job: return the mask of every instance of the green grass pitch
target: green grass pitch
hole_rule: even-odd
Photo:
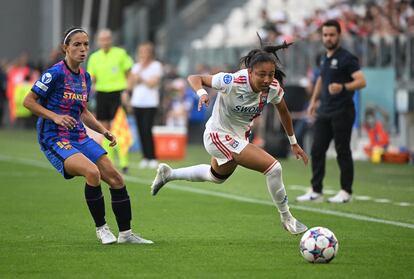
[[[276,209],[272,206],[263,175],[239,167],[225,184],[174,182],[164,188],[155,198],[150,195],[150,182],[155,174],[155,170],[140,170],[134,166],[139,162],[140,154],[131,154],[132,167],[126,180],[133,207],[133,229],[144,237],[156,242],[151,246],[117,245],[104,246],[98,243],[83,195],[83,178],[66,181],[51,167],[39,149],[34,131],[0,131],[0,278],[377,278],[414,278],[414,167],[409,165],[373,164],[366,162],[355,162],[354,200],[351,204],[333,205],[325,202],[320,204],[296,203],[294,197],[303,193],[309,182],[310,168],[295,160],[282,160],[284,180],[294,215],[308,226],[325,226],[336,234],[340,244],[338,256],[330,264],[308,264],[301,256],[298,248],[300,237],[291,235],[282,229]],[[209,157],[201,146],[189,146],[186,161],[168,162],[175,167],[209,162]],[[325,190],[329,193],[339,190],[337,161],[328,160]],[[107,221],[116,233],[116,224],[110,206],[110,197],[107,187],[103,187],[106,200]]]

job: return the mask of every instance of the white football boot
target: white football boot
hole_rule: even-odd
[[[289,232],[294,235],[303,233],[308,229],[306,225],[305,225],[300,222],[289,213],[288,216],[284,217],[281,214],[281,219],[283,227]]]
[[[344,203],[351,202],[352,200],[352,195],[347,192],[343,190],[340,190],[336,195],[330,198],[328,198],[328,202],[333,203]]]
[[[312,188],[310,188],[305,194],[296,197],[296,201],[301,202],[307,201],[316,202],[322,202],[323,200],[323,195],[319,193],[314,192]]]
[[[138,168],[139,167],[140,169],[144,169],[147,168],[149,164],[149,160],[144,158],[140,161]]]
[[[160,163],[158,167],[156,176],[151,186],[151,193],[154,197],[158,192],[169,180],[170,174],[171,176],[172,169],[171,167],[164,163]]]
[[[123,243],[140,244],[153,244],[153,241],[145,239],[133,233],[132,230],[127,230],[129,231],[120,232],[118,238],[117,242],[121,244]]]
[[[97,237],[102,243],[103,244],[108,244],[115,243],[117,240],[113,233],[111,231],[108,225],[106,224],[104,225],[96,228],[96,233]]]
[[[148,168],[153,169],[157,169],[157,168],[159,164],[159,162],[157,160],[153,159],[151,160],[149,160],[148,164]]]

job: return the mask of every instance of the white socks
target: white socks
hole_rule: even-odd
[[[264,174],[266,175],[266,179],[269,192],[272,198],[274,203],[278,209],[279,213],[284,217],[288,217],[290,214],[289,210],[288,201],[285,188],[282,179],[282,166],[277,160]]]
[[[282,168],[281,164],[276,160],[275,163],[265,172],[268,189],[273,201],[282,217],[290,217],[287,194],[282,180]],[[171,173],[168,179],[169,181],[174,180],[184,180],[196,182],[207,181],[215,183],[222,183],[226,180],[219,179],[212,175],[211,170],[210,171],[211,166],[206,164],[201,164],[194,166],[176,169],[172,169]]]
[[[202,164],[198,165],[176,169],[172,169],[172,171],[169,178],[169,181],[174,180],[184,180],[196,182],[209,181],[215,183],[222,183],[226,180],[223,180],[219,179],[212,175],[211,170],[210,171],[211,166],[206,164]]]

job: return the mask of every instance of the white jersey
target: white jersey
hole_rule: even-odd
[[[284,91],[276,79],[273,80],[270,86],[269,92],[263,92],[257,93],[253,91],[249,81],[248,69],[243,69],[235,73],[219,73],[213,76],[212,81],[212,88],[218,90],[218,94],[213,109],[212,115],[206,124],[206,128],[207,132],[222,131],[241,139],[246,139],[250,131],[250,127],[256,117],[260,115],[265,105],[269,103],[277,104],[283,99]]]
[[[149,87],[144,83],[140,83],[134,86],[131,99],[131,106],[138,108],[153,108],[159,106],[159,86],[153,87]],[[163,73],[162,64],[157,61],[152,61],[146,68],[142,68],[142,65],[139,63],[134,64],[131,70],[132,74],[139,74],[142,80],[146,81],[157,77],[161,78]]]

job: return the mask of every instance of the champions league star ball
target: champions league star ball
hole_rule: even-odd
[[[336,255],[339,249],[339,245],[337,240],[333,232],[326,228],[322,227],[314,227],[305,232],[301,239],[300,244],[300,252],[303,257],[309,262],[314,263],[329,263]]]

